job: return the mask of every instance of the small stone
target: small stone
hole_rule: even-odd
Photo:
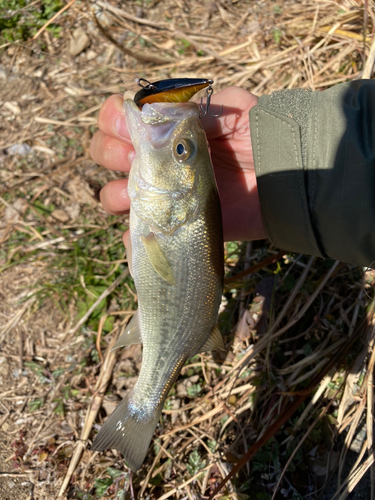
[[[73,33],[69,45],[69,52],[72,56],[76,56],[82,52],[84,50],[90,45],[90,40],[88,36],[82,28],[77,28]]]
[[[21,156],[25,156],[30,153],[32,149],[28,144],[24,143],[19,143],[11,146],[5,150],[8,155],[11,156],[17,155]]]
[[[52,218],[64,223],[68,222],[70,219],[69,215],[63,210],[59,209],[55,209],[51,214]]]
[[[96,58],[97,57],[97,53],[91,49],[87,51],[86,56],[87,60],[90,61]]]
[[[69,215],[70,219],[73,221],[77,220],[80,214],[80,207],[79,203],[72,203],[74,204],[65,206],[65,210]]]
[[[172,49],[176,44],[175,40],[171,39],[168,39],[168,40],[162,43],[159,43],[158,45],[161,49],[168,50]]]
[[[96,207],[99,203],[95,200],[93,191],[90,188],[87,182],[83,179],[76,177],[69,181],[67,186],[70,193],[79,204],[92,206]],[[67,207],[64,208],[69,214]]]
[[[15,222],[19,219],[19,215],[18,211],[13,208],[12,206],[8,206],[5,210],[5,220]]]
[[[96,36],[100,36],[100,31],[95,24],[91,21],[89,21],[86,26],[86,27],[88,34]]]
[[[108,27],[112,25],[113,23],[112,19],[106,13],[101,7],[95,4],[95,2],[92,2],[90,6],[90,10],[94,13],[100,23],[103,27]],[[92,23],[91,22],[92,26],[91,27],[89,26],[88,28],[90,32],[90,28],[95,27],[96,29],[96,26]]]
[[[21,216],[27,205],[27,201],[21,198],[17,198],[12,205],[10,205],[6,207],[4,217],[6,221],[10,221],[15,222],[19,220]]]

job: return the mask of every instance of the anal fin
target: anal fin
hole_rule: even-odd
[[[217,325],[212,329],[212,330],[210,335],[208,339],[199,351],[200,353],[213,350],[220,350],[225,351],[225,349],[223,339],[220,331]]]
[[[157,240],[156,236],[151,232],[146,236],[141,236],[142,241],[147,255],[151,264],[158,275],[168,283],[171,285],[175,285],[175,279],[170,265],[166,257],[160,247]]]

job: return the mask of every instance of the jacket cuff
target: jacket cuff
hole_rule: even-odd
[[[274,110],[276,106],[272,106],[272,96],[279,94],[281,100],[274,99],[274,102],[283,104],[286,90],[283,94],[277,92],[269,96],[264,96],[259,99],[258,104],[250,110],[250,125],[255,168],[263,222],[270,239],[276,247],[294,252],[324,257],[314,233],[309,210],[303,160],[305,155],[304,124],[307,120],[311,92],[303,94],[297,114],[302,126],[296,120],[282,114],[283,108],[278,112]]]

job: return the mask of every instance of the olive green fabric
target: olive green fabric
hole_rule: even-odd
[[[291,251],[333,258],[358,265],[374,267],[375,259],[375,82],[362,80],[336,86],[323,92],[316,92],[301,90],[284,90],[260,98],[258,104],[250,112],[251,137],[263,220],[269,237],[277,247]]]

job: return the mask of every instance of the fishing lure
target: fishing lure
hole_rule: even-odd
[[[210,103],[213,92],[212,84],[215,83],[210,79],[186,78],[161,80],[156,82],[150,82],[145,79],[141,78],[136,81],[141,88],[134,97],[134,101],[137,106],[141,108],[145,103],[164,102],[187,102],[199,91],[206,88],[206,104],[203,108],[203,99],[201,99],[201,112],[200,119],[209,114],[214,117],[221,116],[222,109],[219,114],[215,115],[210,112]]]

